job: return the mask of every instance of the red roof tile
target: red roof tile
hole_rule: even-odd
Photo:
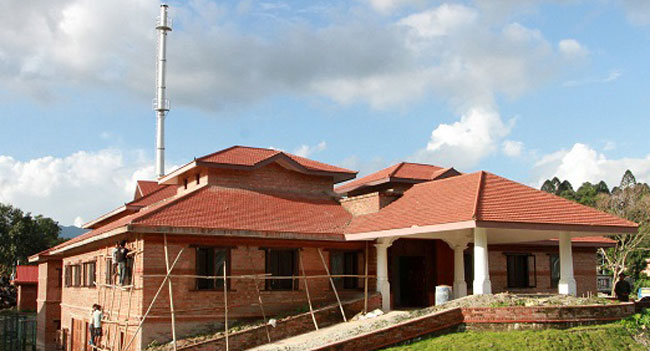
[[[625,228],[637,228],[637,224],[597,210],[486,172],[478,172],[415,185],[400,198],[378,212],[354,218],[346,232],[351,233],[369,232],[418,226],[443,224],[473,220],[489,222],[594,226]]]
[[[346,173],[354,175],[358,172],[355,171],[319,162],[278,150],[240,146],[235,146],[198,158],[197,161],[211,163],[232,165],[247,166],[252,167],[275,156],[284,155],[306,169],[314,171],[341,173]]]
[[[38,283],[38,266],[30,265],[17,265],[16,268],[16,275],[13,281],[16,284],[34,284]]]
[[[253,231],[316,234],[341,234],[352,216],[333,199],[325,197],[319,198],[309,198],[277,193],[266,193],[242,189],[217,187],[213,186],[201,189],[188,196],[173,202],[157,211],[149,211],[132,219],[134,224],[153,226],[164,226]]]
[[[135,197],[137,198],[142,197],[149,195],[149,194],[161,189],[162,188],[167,186],[165,185],[160,185],[157,181],[139,180],[137,182],[137,189],[140,195]]]
[[[440,180],[433,182],[428,182],[417,184],[405,192],[403,196],[382,209],[378,212],[353,218],[352,222],[345,232],[355,233],[394,229],[428,225],[450,223],[471,220],[475,202],[476,192],[478,186],[479,172]]]
[[[434,165],[414,163],[405,162],[401,162],[361,178],[353,180],[335,188],[335,191],[342,194],[358,189],[365,186],[371,186],[386,183],[392,181],[428,181],[433,180],[452,168],[442,168]]]
[[[147,206],[176,195],[177,191],[177,187],[170,185],[158,185],[156,182],[157,188],[154,190],[149,192],[142,197],[127,204],[127,206]]]
[[[497,222],[534,223],[572,225],[630,227],[637,228],[637,224],[606,213],[548,193],[524,185],[490,173],[484,172],[477,213],[477,220]]]

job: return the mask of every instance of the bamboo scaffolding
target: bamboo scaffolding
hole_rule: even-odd
[[[309,290],[308,284],[308,280],[304,278],[305,290],[308,302],[310,312],[312,320],[317,331],[319,328],[315,317],[311,300]],[[301,267],[302,275],[306,276],[301,254],[300,253],[298,254],[300,269]]]
[[[327,274],[329,276],[329,280],[332,287],[340,309],[344,322],[348,322],[342,305],[335,285],[331,274],[330,273],[329,269],[324,259],[324,257],[320,248],[317,248],[320,257]]]
[[[180,258],[185,248],[181,248],[176,258],[173,262],[171,266],[167,276],[164,278],[159,287],[151,302],[138,327],[129,341],[125,347],[125,350],[128,350],[131,345],[137,336],[137,335],[141,329],[143,324],[151,310],[153,306],[164,286],[166,282],[169,278],[169,275]]]
[[[229,351],[229,346],[228,325],[228,311],[227,288],[227,279],[226,281],[227,273],[226,275],[227,269],[227,262],[228,261],[224,260],[223,265],[223,275],[224,281],[223,285],[224,297],[224,305],[225,327],[225,341],[226,351]]]
[[[267,335],[267,339],[270,344],[271,340],[269,329],[265,312],[261,295],[260,290],[258,286],[258,281],[256,276],[253,280],[253,281],[258,298],[260,309],[263,317],[266,335]],[[250,253],[250,247],[248,247],[247,250],[247,254],[249,258],[250,262],[252,259]]]
[[[368,243],[366,240],[365,245],[365,257],[364,261],[365,269],[364,290],[364,314],[368,313]]]
[[[249,275],[230,275],[225,277],[221,276],[210,276],[198,275],[182,274],[170,275],[169,278],[180,278],[203,279],[212,279],[216,280],[231,279],[257,279],[272,280],[289,279],[293,280],[300,279],[312,279],[335,278],[364,278],[366,275],[360,274],[317,275],[307,276],[303,275],[287,276],[273,276],[269,273],[265,274]],[[163,278],[167,276],[166,274],[149,274],[141,276],[144,278]],[[367,277],[371,278],[376,277],[375,275],[370,275]]]
[[[169,296],[170,311],[172,323],[171,324],[173,343],[173,350],[176,351],[177,349],[176,326],[175,311],[174,309],[172,279],[167,280],[168,284]],[[166,269],[168,274],[170,273],[169,262],[169,257],[167,239],[167,235],[165,232],[164,237],[164,247],[165,261]]]

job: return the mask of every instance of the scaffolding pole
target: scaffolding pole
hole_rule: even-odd
[[[182,254],[184,250],[182,247],[172,264],[168,273],[162,281],[147,310],[139,324],[138,327],[129,341],[125,347],[125,351],[129,348],[137,336],[143,325],[154,304],[163,288],[165,284],[169,278],[169,275],[178,261]]]
[[[173,350],[177,351],[176,323],[174,305],[173,298],[173,294],[172,279],[167,279],[168,284],[169,296],[170,311],[172,323],[171,324],[173,343]],[[166,232],[164,235],[164,247],[165,261],[166,269],[168,274],[170,273],[168,248],[167,237]]]
[[[304,278],[305,290],[308,302],[310,312],[312,320],[317,331],[319,328],[315,317],[311,300],[309,290],[308,284],[308,280]],[[303,276],[307,276],[306,275],[302,259],[302,255],[299,253],[298,257],[299,259],[299,263],[302,273]]]
[[[324,257],[320,248],[317,248],[320,257],[325,269],[336,298],[343,318],[344,322],[348,322],[342,305],[335,285],[331,275],[328,267],[325,261]]]

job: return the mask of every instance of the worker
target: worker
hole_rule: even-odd
[[[127,262],[127,256],[129,251],[126,247],[126,239],[119,242],[117,250],[115,257],[117,264],[118,271],[119,277],[119,284],[124,286],[124,281],[126,276]]]
[[[631,292],[632,289],[629,283],[625,280],[626,276],[624,273],[620,273],[619,278],[616,284],[615,285],[614,291],[618,300],[622,302],[628,302],[629,300],[629,296]]]
[[[103,315],[101,310],[101,306],[95,303],[92,307],[91,318],[89,327],[90,331],[90,339],[89,344],[92,346],[97,347],[100,342],[102,334],[102,321]]]

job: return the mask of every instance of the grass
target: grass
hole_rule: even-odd
[[[621,322],[603,325],[582,327],[561,330],[552,329],[537,331],[532,330],[499,332],[483,331],[469,331],[444,335],[416,342],[408,345],[388,348],[392,351],[401,351],[452,350],[456,351],[507,350],[520,351],[527,350],[536,351],[589,350],[599,351],[610,350],[622,351],[627,350],[646,350]]]

